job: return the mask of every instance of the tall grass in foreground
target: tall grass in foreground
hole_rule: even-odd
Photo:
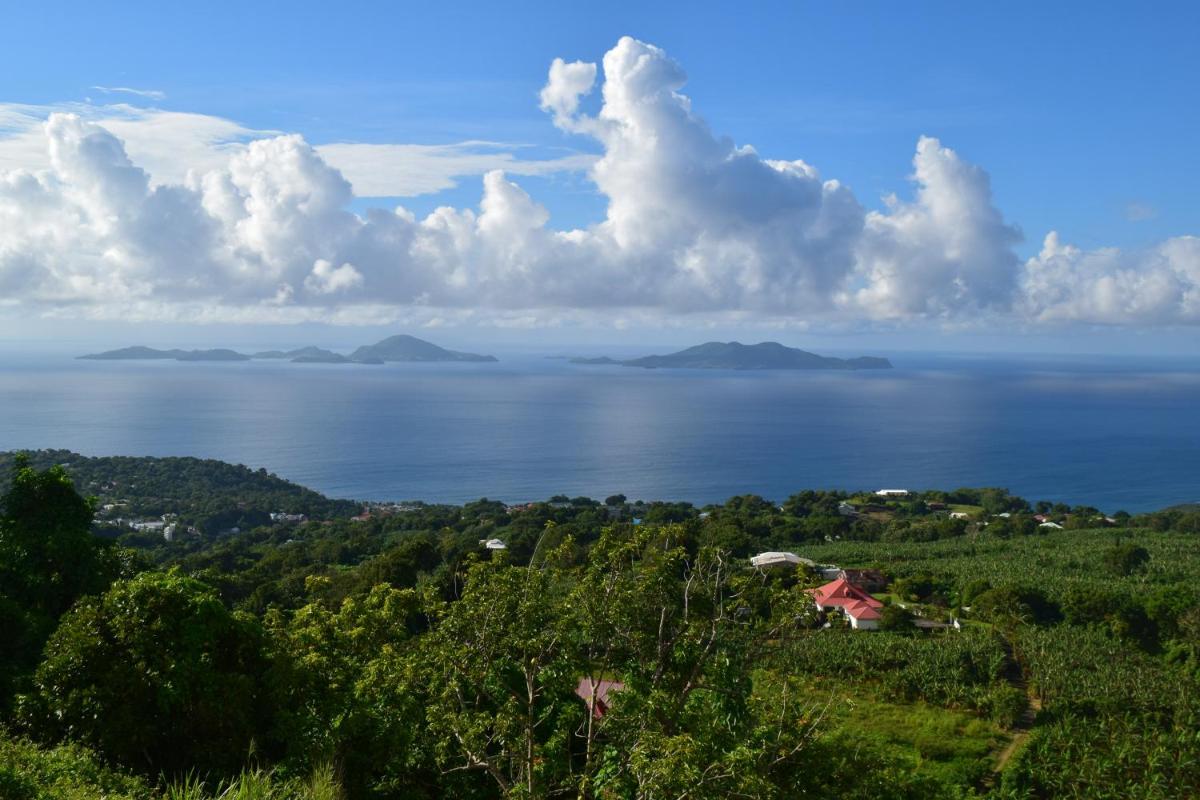
[[[325,765],[318,768],[305,780],[280,778],[273,772],[261,769],[247,770],[237,777],[219,784],[211,792],[202,780],[192,775],[169,784],[163,794],[163,800],[343,800],[343,795],[331,765]]]

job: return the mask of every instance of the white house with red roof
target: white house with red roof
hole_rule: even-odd
[[[845,614],[852,628],[863,630],[878,629],[881,613],[882,603],[844,578],[839,578],[810,591],[817,607],[824,612],[839,609]]]

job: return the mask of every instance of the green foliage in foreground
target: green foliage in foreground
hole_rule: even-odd
[[[1024,630],[1019,638],[1031,685],[1043,703],[1043,711],[1029,743],[1004,775],[1001,797],[1132,798],[1160,800],[1196,796],[1200,788],[1200,685],[1185,671],[1127,647],[1100,628],[1061,628],[1053,630]]]
[[[159,788],[142,779],[105,766],[93,753],[78,745],[66,744],[50,748],[40,747],[27,740],[6,736],[0,731],[0,799],[5,800],[344,800],[344,794],[330,765],[322,765],[305,778],[290,778],[261,769],[247,770],[227,780],[206,783],[192,774]]]
[[[261,769],[246,770],[232,779],[218,782],[212,787],[191,775],[168,785],[161,795],[161,800],[342,800],[344,795],[331,767],[324,764],[305,779],[287,778],[276,773]]]
[[[1097,718],[1069,716],[1054,718],[1035,729],[1030,741],[1004,775],[997,797],[1001,800],[1035,798],[1062,798],[1066,800],[1167,800],[1196,797],[1200,787],[1200,757],[1197,753],[1197,720],[1189,726],[1158,728],[1138,716],[1119,715]]]
[[[147,572],[117,584],[100,598],[86,598],[67,614],[46,646],[45,657],[34,678],[37,691],[22,710],[33,728],[49,738],[81,741],[131,767],[173,773],[195,768],[205,771],[236,769],[247,751],[263,707],[257,697],[257,676],[265,667],[257,621],[228,612],[212,588],[172,571],[168,573]]]
[[[0,798],[6,800],[149,800],[153,797],[150,786],[143,780],[103,765],[93,753],[78,745],[66,744],[50,748],[42,748],[25,739],[7,737],[0,729]]]
[[[513,513],[491,500],[460,507],[427,507],[367,522],[271,526],[241,536],[154,550],[165,571],[148,570],[127,552],[88,536],[90,505],[75,493],[65,473],[19,465],[0,511],[0,631],[14,647],[0,653],[1,705],[14,703],[21,736],[0,733],[0,799],[129,800],[472,798],[903,798],[1200,797],[1200,566],[1194,534],[1175,531],[1077,529],[1095,510],[1073,509],[1070,529],[1043,535],[1020,517],[1029,505],[1000,490],[926,494],[850,523],[837,512],[844,493],[800,493],[780,507],[747,495],[701,519],[686,505],[638,506],[643,525],[628,524],[630,509],[562,498]],[[759,573],[742,556],[770,542],[819,561],[879,569],[891,577],[889,631],[865,633],[822,627],[805,589],[816,582],[805,570]],[[1015,510],[1000,532],[930,517],[925,502],[970,504],[983,514]],[[602,679],[622,682],[596,716],[583,699]],[[962,618],[961,630],[919,631],[906,624],[910,613],[926,621]],[[1015,735],[1016,753],[998,777],[991,773],[1004,744]],[[477,542],[501,531],[509,550],[489,553]]]
[[[41,472],[33,468],[26,457],[15,458],[7,492],[0,499],[0,642],[0,716],[9,711],[11,698],[37,662],[41,649],[60,617],[80,597],[102,591],[117,576],[131,573],[135,562],[129,555],[90,535],[92,504],[75,492],[68,474],[57,466]]]

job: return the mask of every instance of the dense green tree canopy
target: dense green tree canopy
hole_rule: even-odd
[[[130,580],[118,582],[100,598],[86,598],[67,614],[47,644],[44,660],[36,672],[36,691],[24,711],[33,726],[49,735],[91,744],[125,765],[150,774],[236,769],[244,760],[266,717],[257,676],[263,671],[262,634],[259,624],[247,615],[230,613],[212,588],[174,571],[168,573],[146,572]]]
[[[57,466],[41,471],[34,469],[26,457],[15,459],[10,486],[0,502],[0,586],[9,598],[31,609],[53,616],[61,614],[80,596],[103,588],[104,576],[100,566],[100,550],[91,533],[93,505],[78,494],[66,472]]]

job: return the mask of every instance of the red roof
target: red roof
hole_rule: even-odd
[[[589,677],[585,677],[580,680],[574,692],[591,707],[593,695],[593,684],[595,688],[595,706],[591,708],[594,718],[603,717],[609,708],[611,693],[620,691],[626,687],[622,682],[607,680],[595,680]]]
[[[841,608],[848,614],[857,619],[880,619],[879,610],[883,604],[869,594],[843,578],[840,578],[810,591],[816,604],[824,608],[836,607]]]

